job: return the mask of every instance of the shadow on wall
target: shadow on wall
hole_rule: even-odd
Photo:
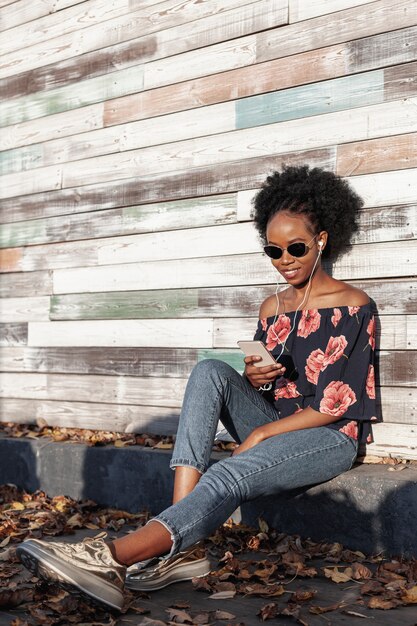
[[[38,468],[37,459],[35,451],[37,448],[35,442],[24,439],[19,439],[19,445],[12,439],[0,438],[0,484],[12,483],[29,492],[35,491],[41,487],[38,475]]]
[[[284,532],[298,534],[305,538],[309,537],[314,540],[326,540],[341,542],[345,547],[371,554],[382,553],[393,556],[417,557],[417,547],[415,536],[417,525],[417,471],[411,480],[404,475],[396,485],[395,480],[385,483],[383,479],[383,471],[387,471],[386,467],[380,465],[378,475],[370,476],[364,475],[359,483],[353,479],[357,468],[343,475],[345,487],[338,487],[335,479],[326,484],[278,496],[272,500],[260,499],[242,506],[242,522],[257,526],[257,521],[260,516],[272,527]],[[349,486],[350,476],[353,484]]]

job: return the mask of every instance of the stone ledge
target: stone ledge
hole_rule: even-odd
[[[358,465],[348,472],[326,483],[267,499],[259,499],[241,506],[243,522],[254,523],[260,515],[272,526],[284,532],[295,533],[317,540],[322,539],[341,542],[347,547],[373,553],[383,551],[387,555],[417,556],[417,467],[410,466],[400,472],[391,472],[386,465]],[[133,511],[148,509],[153,515],[170,505],[174,473],[169,468],[170,451],[137,447],[116,448],[112,446],[90,447],[83,444],[57,443],[42,439],[19,439],[0,437],[0,483],[11,482],[31,492],[39,488],[51,495],[65,494],[77,499],[90,498],[102,505]],[[225,457],[224,453],[213,453],[213,462]]]

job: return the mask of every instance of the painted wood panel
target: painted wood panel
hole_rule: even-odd
[[[416,25],[417,17],[417,7],[413,0],[398,1],[393,4],[391,0],[381,0],[334,13],[331,19],[326,15],[292,24],[285,29],[276,29],[266,33],[257,47],[257,61],[259,62],[280,56],[287,56],[307,49],[318,48],[345,41]]]
[[[33,122],[23,122],[9,126],[2,130],[0,138],[0,150],[7,150],[12,147],[21,146],[28,146],[32,144],[36,144],[40,141],[46,141],[57,138],[85,132],[102,127],[103,103],[98,103],[87,107],[83,107],[79,110],[74,110],[54,115],[48,115],[46,125],[44,119],[37,129],[33,127]],[[36,156],[39,152],[39,146],[35,146],[29,150],[29,159],[32,158],[36,159]],[[33,154],[30,150],[34,150]]]
[[[45,419],[48,425],[62,427],[76,427],[90,429],[107,430],[115,432],[125,432],[170,435],[176,432],[179,415],[179,408],[158,407],[143,405],[111,404],[92,402],[82,402],[7,398],[3,398],[0,407],[0,420],[5,421],[12,421],[18,423],[36,423],[39,418]]]
[[[28,335],[28,345],[33,346],[55,347],[60,346],[104,347],[108,346],[145,347],[151,343],[154,347],[212,347],[213,324],[211,319],[186,320],[174,319],[150,320],[111,320],[40,322],[29,322]]]
[[[136,233],[172,231],[179,229],[218,225],[236,222],[237,206],[237,194],[230,194],[189,199],[176,202],[165,202],[105,211],[105,219],[100,211],[71,216],[63,216],[0,225],[0,247],[7,246],[36,245],[36,248],[25,250],[4,262],[11,267],[17,267],[27,255],[33,255],[33,261],[20,269],[31,270],[52,264],[47,260],[56,257],[61,258],[60,265],[65,266],[74,262],[90,265],[98,262],[99,239]],[[90,241],[44,248],[40,248],[39,244],[47,242],[89,240],[97,237],[96,247],[91,247]],[[102,240],[101,244],[108,245],[108,242]]]
[[[85,1],[86,0],[33,0],[29,3],[25,0],[11,0],[9,1],[0,2],[0,7],[7,5],[12,5],[2,10],[0,21],[1,31],[6,30],[33,20],[36,20],[51,13],[57,12]]]
[[[417,342],[417,315],[388,315],[390,316],[379,315],[377,323],[377,347],[382,350],[402,350],[415,349]],[[257,318],[250,318],[216,319],[214,324],[213,347],[218,348],[230,348],[235,347],[238,340],[243,340],[252,339],[257,325]],[[239,336],[237,336],[237,327],[239,330]]]
[[[187,140],[166,145],[134,150],[124,153],[83,160],[62,165],[63,173],[63,187],[70,187],[87,184],[93,181],[98,183],[132,177],[136,174],[139,167],[143,174],[153,174],[175,170],[185,170],[211,164],[292,151],[319,148],[352,141],[415,131],[415,109],[417,98],[362,107],[357,109],[319,115],[305,118],[301,121],[293,120],[268,125],[267,135],[263,127],[250,128],[208,137]],[[7,175],[17,180],[39,175],[44,169],[40,168],[33,174],[26,173]],[[7,198],[7,187],[2,196]],[[2,177],[7,185],[8,177]]]
[[[270,284],[275,282],[276,274],[267,258],[262,254],[244,254],[224,257],[202,257],[198,259],[189,259],[123,264],[101,267],[55,270],[53,280],[53,293],[80,293],[104,291],[133,291],[141,289],[163,289],[261,284]],[[414,276],[417,241],[404,241],[401,245],[401,255],[398,254],[398,246],[396,242],[388,243],[364,244],[362,249],[358,246],[345,256],[333,264],[332,271],[339,279],[344,280]]]
[[[195,363],[206,358],[213,358],[223,360],[240,372],[243,372],[243,353],[237,349],[218,349],[164,348],[163,352],[158,348],[151,347],[139,348],[125,347],[121,348],[115,347],[35,347],[27,346],[27,324],[10,324],[1,326],[2,349],[0,353],[0,371],[19,372],[34,372],[72,374],[93,374],[113,376],[164,377],[184,378],[188,376]],[[407,389],[416,387],[415,373],[417,365],[417,350],[378,350],[376,358],[378,363],[378,387],[396,387],[399,391],[394,393],[393,402],[400,395],[403,399],[403,403],[411,401]],[[387,415],[388,421],[413,422],[416,413],[407,414],[402,410],[399,415],[395,412]],[[241,329],[236,325],[237,332]]]
[[[23,345],[27,344],[28,327],[27,323],[11,323],[7,324],[0,323],[0,346],[16,346]]]
[[[102,185],[90,184],[78,188],[17,197],[3,200],[1,204],[2,208],[1,219],[3,223],[56,215],[67,215],[92,211],[98,211],[118,207],[128,207],[139,204],[158,203],[202,196],[223,194],[260,186],[265,178],[265,173],[280,166],[284,162],[291,164],[309,163],[313,166],[319,166],[335,171],[335,148],[327,149],[302,151],[280,155],[270,155],[258,158],[228,163],[226,177],[224,166],[216,164],[194,170],[165,173],[149,176],[137,176],[129,181],[113,182]]]
[[[346,9],[367,4],[373,0],[314,0],[314,2],[307,2],[304,0],[290,0],[289,6],[290,14],[290,23],[300,21]]]
[[[405,170],[380,172],[373,174],[359,175],[346,178],[356,192],[361,196],[364,201],[364,208],[385,206],[389,204],[394,205],[399,205],[407,203],[413,203],[417,195],[417,168],[412,168]],[[258,190],[248,190],[238,193],[238,220],[242,221],[251,219],[250,215],[252,207],[252,201]]]
[[[120,221],[115,222],[94,213],[65,220],[58,218],[20,222],[0,226],[0,245],[25,245],[25,248],[6,248],[0,252],[0,272],[45,270],[158,260],[239,254],[261,251],[261,243],[251,222],[214,226],[222,220],[227,223],[236,211],[236,196],[225,196],[223,203],[221,198],[217,198],[217,209],[224,208],[223,217],[218,210],[218,219],[213,218],[212,211],[202,218],[212,226],[199,229],[197,220],[192,224],[193,228],[161,231],[157,233],[121,236],[119,225]],[[363,210],[360,217],[359,230],[354,239],[355,243],[408,240],[417,237],[417,205],[406,205]],[[202,200],[191,205],[188,217],[192,219],[198,210],[210,209],[210,200]],[[168,209],[165,221],[160,219],[160,227],[165,229],[174,226],[168,222],[173,215]],[[173,211],[177,208],[184,227],[187,223],[180,210],[188,204],[184,202],[172,207]],[[74,239],[76,243],[69,242],[39,245],[43,241],[55,241],[61,238]],[[141,231],[139,219],[137,228],[134,220],[130,220],[131,230]],[[155,220],[151,218],[152,228],[155,228]],[[108,240],[116,234],[118,239]],[[91,240],[99,236],[91,246]],[[127,218],[123,225],[129,225]]]
[[[179,289],[119,292],[110,292],[87,294],[55,295],[51,297],[50,320],[101,319],[115,319],[205,317],[236,317],[253,316],[258,310],[262,301],[274,292],[274,285],[219,288]],[[377,303],[379,313],[388,314],[414,313],[417,309],[417,279],[410,279],[402,281],[358,281],[353,284],[366,291]]]
[[[27,273],[9,273],[1,277],[0,284],[0,298],[17,297],[23,297],[37,295],[37,296],[48,295],[52,293],[52,272],[48,271],[38,271]]]
[[[117,124],[215,103],[310,83],[315,80],[326,80],[360,71],[382,67],[386,65],[416,60],[417,51],[415,44],[417,28],[411,27],[344,43],[309,51],[256,64],[255,68],[251,65],[218,73],[214,76],[205,76],[158,88],[131,96],[127,96],[105,103],[105,125]],[[291,72],[287,71],[291,64]]]
[[[50,300],[49,296],[31,296],[33,297],[21,298],[4,298],[0,300],[0,318],[3,323],[8,323],[35,321],[49,321],[49,310]]]
[[[417,429],[408,425],[377,424],[375,428],[375,443],[366,447],[367,454],[381,456],[388,456],[412,459],[417,459]]]
[[[38,16],[14,27],[6,25],[6,30],[0,33],[0,55],[4,55],[13,51],[22,51],[31,46],[40,42],[58,37],[60,38],[67,33],[83,30],[91,25],[111,20],[129,12],[129,0],[88,0],[80,4],[76,3],[56,13],[53,9],[42,16]]]
[[[172,378],[162,378],[115,377],[92,375],[88,376],[33,373],[7,373],[2,373],[0,381],[0,397],[14,397],[18,388],[20,398],[33,399],[91,402],[102,402],[112,404],[141,404],[165,407],[180,407],[186,384],[186,379]]]
[[[359,142],[344,144],[337,147],[337,174],[344,176],[348,176],[369,173],[377,173],[383,171],[404,169],[417,167],[417,133],[409,133],[411,134],[399,135],[392,137],[385,137]]]
[[[379,103],[417,94],[416,65],[412,63],[396,67],[396,73],[386,78],[386,71],[382,70],[325,81],[228,102],[152,118],[127,124],[120,128],[107,128],[51,141],[42,146],[35,142],[42,142],[42,132],[49,140],[54,126],[46,126],[42,117],[28,126],[24,148],[14,149],[1,155],[1,173],[15,171],[118,152],[193,138],[257,126]],[[64,101],[69,108],[80,103],[82,95],[78,89],[75,96],[70,86],[71,96],[63,95]],[[88,102],[100,100],[107,96],[98,92],[86,81],[85,90],[89,95]],[[0,118],[3,106],[9,106],[15,119],[19,117],[19,102],[12,101],[0,106]],[[128,81],[129,89],[135,90],[140,77]],[[57,133],[63,136],[62,125],[65,121],[62,116]],[[36,110],[36,102],[31,102],[30,109],[31,113]],[[113,80],[111,89],[119,89],[119,84]],[[56,99],[47,93],[48,97],[56,106]],[[26,117],[26,107],[23,103],[22,116]],[[33,144],[32,149],[28,149],[27,144]],[[7,111],[2,117],[7,120]],[[81,108],[80,114],[85,115]]]
[[[157,7],[136,11],[102,24],[97,24],[76,32],[60,35],[58,50],[56,38],[35,44],[21,52],[17,51],[4,54],[0,60],[0,77],[9,76],[12,72],[12,67],[19,72],[27,71],[54,61],[55,62],[146,35],[150,35],[155,41],[155,49],[164,48],[164,42],[171,55],[187,49],[187,41],[191,40],[190,48],[210,45],[228,38],[241,37],[247,33],[282,24],[287,22],[287,0],[279,0],[272,5],[264,0],[256,2],[245,0],[230,0],[226,5],[218,0],[207,0],[203,3],[196,3],[191,0],[184,5],[182,11],[171,11]],[[175,24],[175,28],[169,28],[170,22]],[[199,37],[192,39],[200,30]],[[164,4],[174,5],[172,1]],[[248,12],[244,5],[249,5]],[[183,10],[188,6],[188,11]]]
[[[13,325],[0,325],[3,332],[4,346],[0,352],[0,371],[19,372],[37,372],[50,373],[118,376],[122,376],[183,378],[187,377],[198,358],[198,350],[190,348],[170,348],[164,347],[164,350],[152,346],[144,347],[108,347],[104,348],[90,347],[35,347],[27,346],[27,324]],[[10,341],[6,341],[6,333],[10,337]]]

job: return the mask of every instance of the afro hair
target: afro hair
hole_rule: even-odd
[[[316,167],[312,169],[307,165],[297,166],[284,166],[281,172],[276,171],[269,175],[254,199],[252,215],[256,227],[264,244],[266,243],[266,231],[269,220],[280,211],[305,216],[311,225],[311,231],[313,235],[323,230],[328,232],[328,242],[323,252],[323,256],[335,260],[349,249],[352,236],[358,229],[358,219],[360,210],[364,202],[350,187],[346,181],[331,172]]]

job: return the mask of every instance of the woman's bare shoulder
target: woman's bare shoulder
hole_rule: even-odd
[[[370,301],[370,299],[366,292],[360,289],[342,281],[337,281],[338,283],[339,289],[335,292],[333,296],[335,300],[335,305],[344,306],[362,306],[368,304]]]
[[[260,307],[259,314],[259,319],[264,319],[276,315],[279,302],[277,294],[273,294],[266,298],[262,303]],[[281,299],[287,289],[285,289],[278,294]]]
[[[262,303],[259,310],[259,319],[263,319],[274,315],[277,307],[277,299],[275,293],[265,299]]]

